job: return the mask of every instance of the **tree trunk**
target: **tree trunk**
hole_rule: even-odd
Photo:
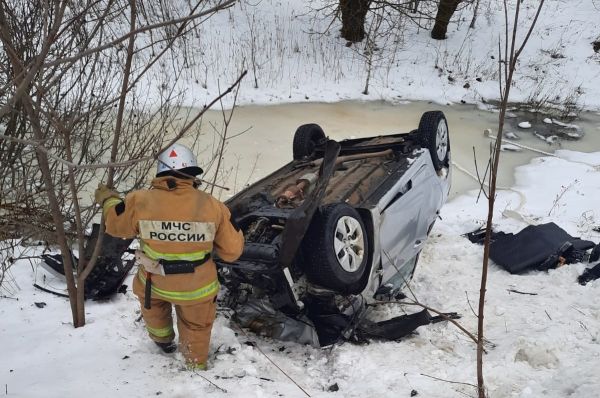
[[[365,28],[364,28],[366,16],[370,6],[371,0],[340,0],[340,7],[342,19],[341,37],[350,42],[361,42],[365,37]]]
[[[419,5],[420,0],[412,0],[411,8],[411,12],[413,13],[417,13]]]
[[[452,16],[456,10],[458,5],[461,0],[440,0],[434,26],[431,33],[431,38],[438,40],[442,40],[446,39],[446,34],[448,25]]]
[[[478,10],[480,2],[480,0],[476,0],[474,7],[473,17],[469,27],[470,29],[474,29],[475,27],[476,20],[478,15]]]

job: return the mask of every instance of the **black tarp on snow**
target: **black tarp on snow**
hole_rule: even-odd
[[[596,243],[571,236],[554,222],[545,224],[528,226],[516,234],[499,232],[493,233],[490,249],[490,258],[497,264],[511,273],[516,274],[532,270],[544,270],[555,267],[562,261],[567,264],[582,261],[586,250],[593,248]],[[473,240],[474,234],[469,234],[469,239]]]

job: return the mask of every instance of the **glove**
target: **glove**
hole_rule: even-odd
[[[112,190],[106,185],[99,182],[98,187],[95,191],[94,196],[95,203],[101,205],[105,202],[104,201],[112,197],[114,197],[119,198],[119,194]]]

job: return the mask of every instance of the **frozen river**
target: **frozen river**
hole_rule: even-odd
[[[489,156],[490,139],[483,135],[484,129],[491,129],[494,136],[498,127],[498,113],[478,109],[474,106],[464,105],[445,106],[424,102],[414,102],[403,104],[392,104],[384,102],[367,102],[350,101],[334,103],[303,103],[268,106],[242,106],[236,108],[227,135],[234,136],[244,131],[248,131],[227,141],[223,170],[228,176],[222,182],[233,190],[220,196],[223,199],[249,182],[255,181],[291,160],[293,135],[299,124],[316,123],[322,126],[328,136],[335,140],[400,132],[408,132],[416,127],[423,112],[431,110],[441,110],[446,114],[450,132],[452,160],[454,164],[452,195],[477,188],[478,184],[468,173],[475,174],[473,147],[482,173]],[[536,132],[548,135],[556,134],[560,127],[541,122],[544,116],[523,112],[507,120],[506,132],[516,132],[519,137],[517,143],[546,152],[553,152],[558,149],[568,149],[585,152],[600,151],[600,115],[593,113],[584,113],[573,123],[580,127],[584,137],[575,141],[564,136],[551,144],[536,136]],[[519,152],[502,152],[501,169],[498,181],[499,186],[512,186],[515,167],[529,163],[532,158],[544,155],[525,149]],[[206,150],[199,155],[199,163],[206,164],[214,147],[216,134],[211,124],[219,130],[223,124],[221,111],[210,111],[204,116],[201,141]],[[521,129],[516,124],[528,120],[533,126],[529,129]],[[566,129],[565,133],[578,133],[573,129]]]

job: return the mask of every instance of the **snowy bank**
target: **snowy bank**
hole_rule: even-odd
[[[247,104],[317,101],[329,102],[350,99],[400,101],[408,99],[434,101],[441,104],[465,102],[480,103],[498,99],[498,39],[504,35],[504,13],[501,1],[482,2],[475,29],[468,29],[473,13],[472,5],[461,6],[449,27],[447,40],[437,41],[430,38],[430,29],[423,29],[405,18],[394,24],[396,28],[376,39],[376,49],[371,56],[362,43],[348,47],[339,36],[340,23],[325,15],[326,11],[317,11],[326,1],[263,0],[258,2],[242,1],[230,10],[216,14],[201,26],[201,33],[190,46],[197,56],[196,63],[188,66],[187,76],[180,88],[186,91],[186,104],[196,106],[205,104],[236,79],[242,69],[249,69],[238,97],[238,103]],[[547,0],[536,27],[520,59],[511,96],[512,102],[529,102],[535,105],[568,104],[572,108],[600,109],[600,53],[595,52],[592,43],[598,38],[597,23],[600,13],[598,3],[590,0]],[[538,3],[524,2],[522,8],[519,36],[524,37]],[[363,94],[369,64],[373,65],[368,95]],[[418,23],[431,27],[431,21],[421,17]],[[511,0],[509,16],[516,1]],[[161,91],[150,83],[151,91]]]

